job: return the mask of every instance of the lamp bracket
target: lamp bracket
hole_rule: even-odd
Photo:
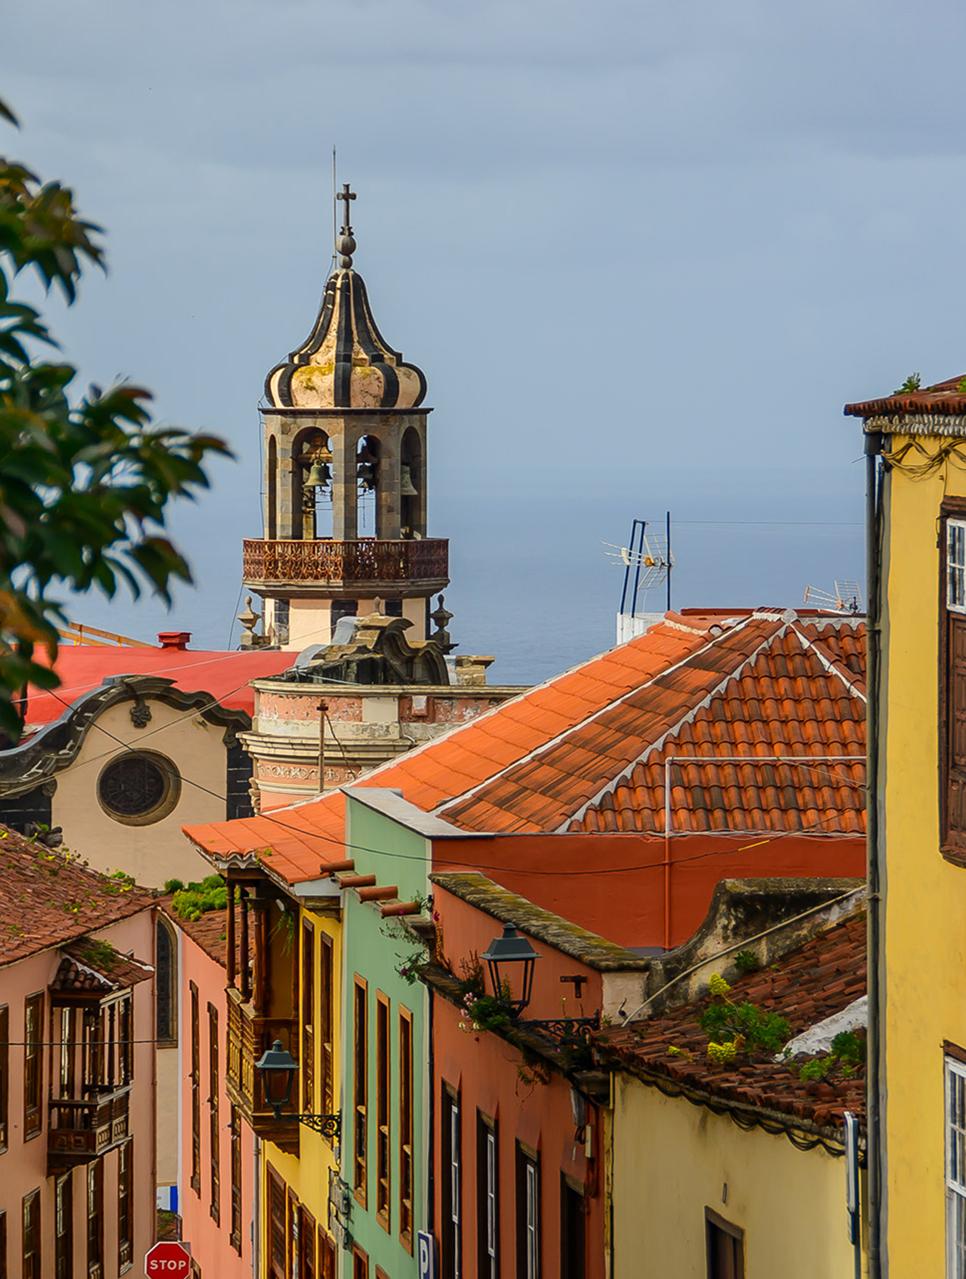
[[[519,1026],[560,1042],[579,1040],[589,1042],[592,1033],[600,1028],[600,1015],[598,1010],[593,1016],[574,1018],[528,1019],[517,1021]]]
[[[327,1139],[341,1140],[341,1111],[331,1114],[302,1114],[295,1117],[300,1123],[304,1124]]]

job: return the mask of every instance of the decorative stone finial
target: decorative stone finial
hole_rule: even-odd
[[[453,643],[448,628],[448,623],[454,616],[445,606],[444,594],[439,594],[437,608],[429,615],[436,628],[429,638],[438,645],[442,652],[446,654],[453,650],[457,645]]]

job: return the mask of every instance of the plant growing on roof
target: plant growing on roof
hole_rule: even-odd
[[[472,990],[467,990],[463,997],[461,1011],[460,1029],[467,1032],[476,1031],[499,1031],[507,1028],[513,1023],[513,1013],[509,983],[505,983],[499,996],[476,993]]]
[[[758,970],[761,966],[758,958],[754,951],[749,949],[743,949],[738,951],[734,958],[735,966],[740,974],[745,975]]]
[[[729,1061],[743,1051],[779,1052],[791,1036],[788,1020],[779,1014],[762,1010],[750,1001],[735,1002],[731,997],[731,986],[718,974],[713,974],[709,981],[710,1001],[699,1015],[699,1024],[709,1040],[708,1053],[710,1059],[717,1060],[725,1052]]]
[[[172,911],[178,918],[188,922],[196,921],[210,911],[227,909],[227,888],[220,875],[211,875],[200,881],[193,881],[184,886],[179,880],[167,881],[180,886],[174,891],[171,904]]]
[[[821,1081],[831,1076],[837,1076],[841,1078],[852,1078],[864,1067],[866,1054],[865,1036],[852,1031],[838,1033],[832,1040],[829,1053],[822,1057],[813,1058],[801,1065],[798,1070],[799,1076],[803,1081]]]
[[[909,375],[901,385],[896,390],[894,394],[900,394],[916,392],[921,389],[921,377],[920,373],[916,372]]]

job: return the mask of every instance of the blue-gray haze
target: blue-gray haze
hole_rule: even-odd
[[[5,129],[4,148],[76,187],[82,210],[109,231],[110,275],[90,278],[77,308],[52,320],[89,380],[128,376],[155,389],[161,418],[226,434],[240,459],[217,467],[214,491],[173,521],[197,573],[198,589],[180,591],[170,618],[152,600],[136,607],[87,599],[71,606],[80,619],[147,636],[164,624],[191,628],[198,644],[224,646],[237,604],[241,537],[260,533],[258,400],[264,371],[309,331],[330,259],[330,146],[338,144],[340,177],[354,183],[358,264],[385,336],[429,374],[432,532],[452,538],[454,629],[465,651],[497,652],[503,679],[539,679],[610,644],[621,576],[601,544],[624,542],[632,516],[675,512],[677,605],[798,604],[804,586],[862,574],[862,476],[858,425],[840,416],[843,401],[890,390],[914,370],[933,380],[966,370],[955,283],[963,256],[963,7],[950,1],[817,0],[811,4],[539,0],[464,5],[440,0],[165,0],[9,0],[3,13],[3,94],[23,119],[19,135]]]

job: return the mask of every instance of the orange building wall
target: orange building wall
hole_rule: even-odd
[[[584,1136],[576,1142],[569,1081],[552,1073],[547,1083],[530,1078],[533,1069],[508,1042],[489,1032],[472,1033],[460,1028],[460,1010],[443,997],[433,996],[434,1212],[438,1236],[442,1207],[442,1178],[448,1174],[441,1143],[440,1105],[443,1082],[459,1092],[461,1121],[463,1277],[473,1279],[477,1274],[477,1110],[496,1122],[499,1166],[500,1274],[516,1274],[515,1148],[517,1140],[540,1153],[541,1275],[560,1275],[560,1210],[562,1174],[583,1187],[586,1207],[587,1279],[604,1279],[604,1216],[601,1159],[603,1147],[598,1109],[590,1104],[587,1115],[590,1158],[585,1155]],[[524,1016],[539,1017],[590,1015],[600,1003],[600,977],[580,963],[530,938],[541,959],[536,964],[533,1001]],[[445,954],[458,973],[460,960],[474,952],[481,953],[502,928],[495,920],[437,887],[433,902],[443,929]],[[560,983],[559,976],[578,973],[588,977],[580,1007],[573,999],[573,987]],[[561,991],[567,994],[566,1007],[561,1004]]]
[[[515,893],[623,946],[676,946],[689,939],[706,916],[715,887],[722,879],[793,876],[865,878],[865,842],[862,836],[754,835],[693,835],[665,838],[651,835],[581,833],[500,836],[466,839],[436,839],[433,848],[434,871],[477,869]]]

